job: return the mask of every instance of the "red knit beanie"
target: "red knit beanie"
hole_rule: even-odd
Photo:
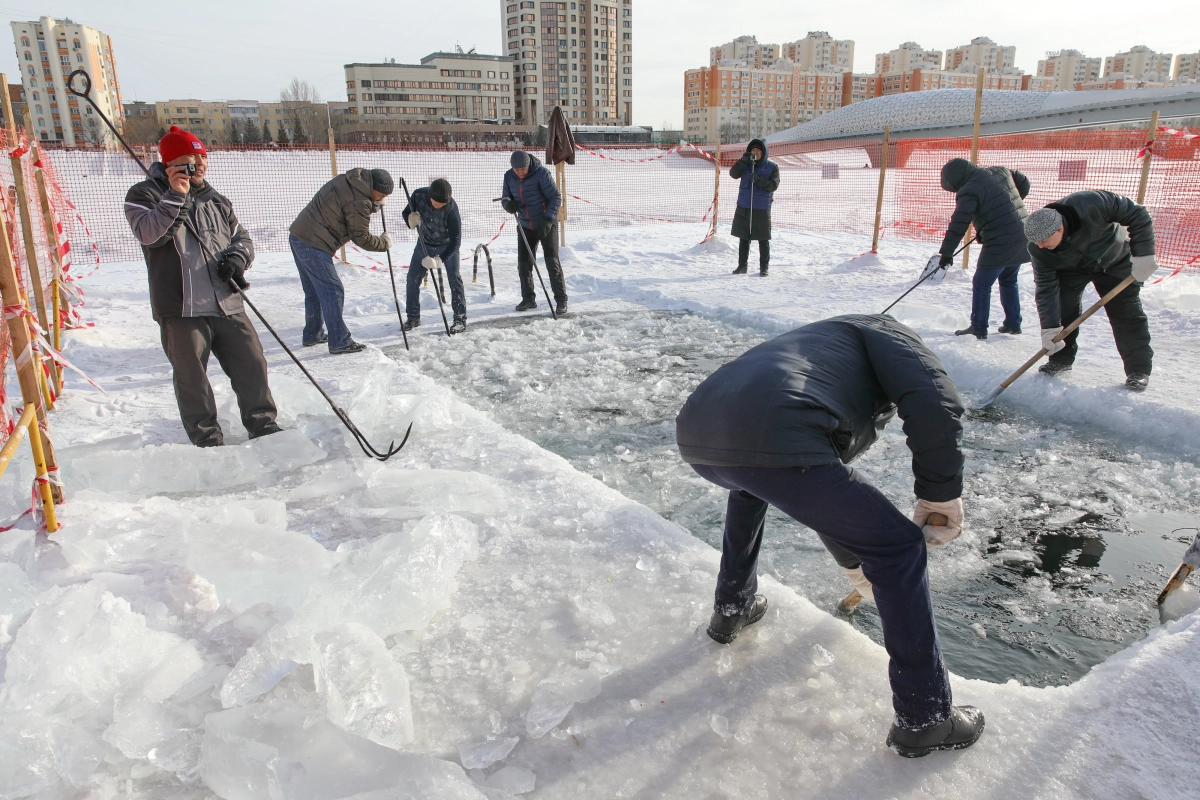
[[[159,141],[159,148],[161,160],[165,164],[183,155],[198,154],[206,154],[206,149],[200,139],[193,134],[176,126],[171,126],[170,131]]]

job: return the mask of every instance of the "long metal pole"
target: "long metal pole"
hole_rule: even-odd
[[[986,70],[982,67],[978,70],[977,77],[971,153],[971,164],[978,164],[979,140],[984,85],[986,77]],[[962,270],[967,270],[969,266],[970,250],[969,246],[964,248]],[[966,234],[968,244],[973,235],[972,225],[969,225]]]
[[[404,326],[404,320],[401,311],[395,279],[390,249],[387,252],[388,267],[395,304],[405,346],[407,352],[409,349],[409,344]],[[383,227],[383,232],[387,234],[386,219],[386,211],[381,210],[381,216]]]

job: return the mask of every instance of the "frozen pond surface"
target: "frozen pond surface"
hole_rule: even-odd
[[[1177,530],[1200,522],[1200,478],[1194,463],[1092,431],[1018,414],[1001,405],[965,419],[967,533],[950,547],[931,553],[930,572],[938,621],[948,664],[959,675],[997,681],[1015,678],[1030,685],[1065,685],[1140,637],[1160,622],[1153,600],[1166,574],[1177,565],[1192,531]],[[666,312],[615,312],[570,317],[556,323],[540,315],[471,326],[467,336],[422,335],[409,356],[413,363],[498,421],[720,548],[725,492],[703,481],[677,456],[673,417],[696,384],[722,364],[769,337],[757,329],[736,327],[693,314]],[[842,574],[811,531],[772,510],[762,551],[759,571],[771,574],[830,612],[849,587]],[[905,512],[912,506],[910,459],[898,422],[891,424],[874,448],[855,464]],[[876,611],[864,603],[849,621],[880,641]]]

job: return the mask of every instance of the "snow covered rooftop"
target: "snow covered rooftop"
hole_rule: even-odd
[[[1200,114],[1200,84],[1162,89],[1071,92],[983,91],[982,133],[991,133],[1069,127],[1073,125],[1141,119],[1148,119],[1153,108],[1166,115]],[[797,142],[848,137],[881,135],[885,125],[891,125],[892,133],[919,132],[923,135],[961,135],[960,128],[973,126],[975,89],[947,89],[888,95],[845,106],[811,121],[767,137],[769,143]]]

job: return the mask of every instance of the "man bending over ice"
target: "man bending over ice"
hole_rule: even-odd
[[[677,440],[681,455],[702,478],[729,490],[721,563],[708,635],[720,643],[733,642],[742,627],[757,622],[766,614],[767,598],[757,593],[756,564],[769,504],[814,530],[859,586],[872,593],[880,615],[896,714],[886,744],[906,758],[968,747],[978,739],[984,727],[983,713],[971,706],[954,706],[934,620],[926,571],[926,546],[945,544],[962,531],[962,399],[941,364],[915,332],[886,315],[848,315],[810,324],[765,342],[714,372],[690,395],[677,418]],[[866,451],[898,410],[911,452],[917,502],[911,521],[848,463]],[[925,525],[934,513],[946,516],[945,526]]]

